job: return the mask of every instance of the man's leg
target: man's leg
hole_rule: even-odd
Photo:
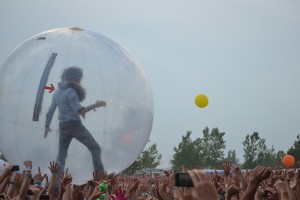
[[[70,128],[67,123],[60,124],[60,129],[58,153],[56,163],[57,161],[58,167],[57,176],[54,193],[57,195],[58,195],[59,190],[60,178],[63,172],[64,172],[65,162],[68,153],[68,149],[72,139],[72,137],[69,133],[71,129]]]
[[[76,128],[76,133],[73,137],[86,146],[91,153],[92,156],[93,166],[95,172],[104,171],[104,168],[101,159],[101,148],[89,131],[80,123],[80,125],[77,130]]]
[[[63,126],[60,130],[59,141],[59,147],[57,159],[57,163],[61,170],[63,171],[65,166],[65,161],[68,153],[68,149],[71,142],[72,138],[67,132],[71,130],[64,130],[64,128]]]

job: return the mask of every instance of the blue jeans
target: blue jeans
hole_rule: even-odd
[[[101,159],[101,149],[99,145],[88,130],[84,127],[80,120],[78,121],[74,121],[60,122],[59,126],[60,130],[59,141],[59,147],[57,159],[57,163],[60,168],[59,172],[63,172],[65,166],[65,162],[67,155],[69,146],[73,138],[74,138],[86,146],[90,152],[92,156],[93,167],[95,172],[104,171],[104,168]]]

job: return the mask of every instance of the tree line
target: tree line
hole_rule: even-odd
[[[207,126],[203,131],[202,137],[198,137],[194,139],[191,138],[192,134],[192,131],[187,131],[185,135],[183,135],[181,140],[178,145],[173,147],[174,153],[170,161],[171,167],[175,170],[181,170],[183,164],[187,168],[218,169],[222,169],[222,164],[226,161],[230,161],[233,165],[238,166],[244,169],[253,169],[256,165],[271,166],[282,166],[282,158],[287,154],[293,155],[296,161],[300,161],[300,139],[299,135],[292,146],[286,152],[281,150],[276,151],[273,145],[269,148],[266,144],[266,139],[260,137],[259,132],[254,132],[251,134],[246,135],[245,139],[242,143],[244,147],[243,150],[244,150],[243,154],[244,162],[240,163],[235,150],[229,150],[226,156],[224,152],[226,146],[226,142],[224,139],[225,132],[221,132],[218,128],[213,128],[211,131]],[[130,167],[125,170],[125,173],[131,174],[138,170],[141,170],[147,168],[156,168],[160,163],[162,156],[157,150],[157,146],[154,142],[149,148],[145,149],[134,163]]]

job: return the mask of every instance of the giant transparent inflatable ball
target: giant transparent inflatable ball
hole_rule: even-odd
[[[101,156],[105,170],[109,173],[118,173],[130,166],[140,154],[148,141],[152,128],[154,107],[153,96],[149,81],[142,68],[131,54],[121,45],[109,38],[98,33],[75,27],[77,28],[60,28],[43,32],[30,38],[15,49],[0,69],[0,150],[9,162],[13,164],[19,164],[21,169],[25,160],[33,160],[33,172],[39,165],[43,173],[48,173],[49,161],[56,161],[58,150],[59,125],[57,108],[50,126],[51,130],[48,137],[44,139],[45,120],[54,92],[50,92],[51,84],[57,89],[63,70],[70,66],[77,66],[83,69],[83,78],[81,82],[86,91],[86,99],[80,103],[84,106],[92,104],[99,100],[105,101],[107,105],[86,113],[85,119],[81,118],[83,124],[93,136],[101,148]],[[73,176],[74,182],[83,182],[92,178],[93,167],[91,154],[87,148],[75,139],[73,139],[69,148],[65,166]]]

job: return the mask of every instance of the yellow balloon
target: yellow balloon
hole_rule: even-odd
[[[195,103],[198,107],[203,108],[207,106],[209,101],[206,95],[202,94],[198,94],[200,95],[197,95],[195,99]]]

